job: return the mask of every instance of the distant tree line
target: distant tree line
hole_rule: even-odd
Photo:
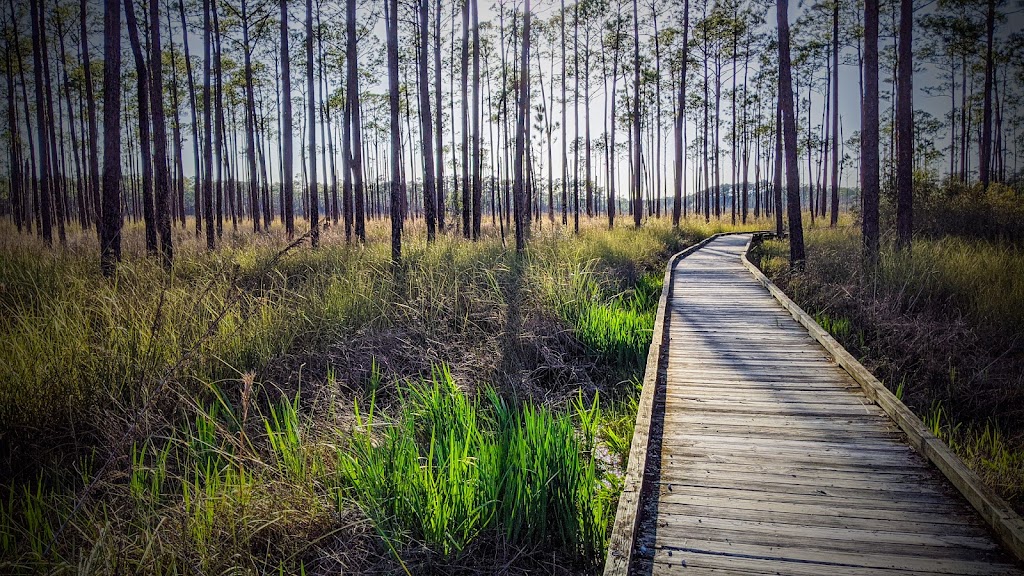
[[[367,220],[391,218],[394,258],[400,259],[404,221],[423,219],[428,242],[445,233],[477,239],[486,220],[522,248],[532,228],[601,216],[612,226],[623,213],[638,227],[647,218],[775,218],[780,233],[788,219],[795,261],[800,261],[801,215],[837,224],[843,181],[855,173],[867,260],[878,253],[880,197],[889,193],[896,203],[899,245],[911,240],[914,172],[943,172],[948,180],[987,186],[1019,178],[1024,35],[1012,25],[1016,9],[1005,0],[881,0],[812,2],[793,16],[785,0],[774,5],[777,29],[767,25],[770,7],[742,0],[595,0],[497,1],[481,10],[478,0],[305,0],[104,0],[102,13],[87,0],[43,0],[19,4],[10,0],[0,13],[6,110],[0,208],[20,230],[64,244],[69,226],[95,230],[108,274],[120,257],[120,232],[124,219],[143,221],[146,249],[169,267],[173,264],[172,228],[189,226],[213,250],[229,228],[249,227],[258,234],[279,224],[293,237],[299,215],[315,247],[322,223],[341,226],[348,241],[365,241]],[[943,118],[913,107],[913,83],[924,67],[934,72],[921,88],[950,102]],[[844,126],[840,105],[859,97],[860,127]],[[857,87],[840,85],[840,67],[856,70]]]

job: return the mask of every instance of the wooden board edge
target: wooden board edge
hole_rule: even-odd
[[[651,420],[655,394],[659,376],[659,365],[664,346],[664,325],[668,299],[671,293],[673,271],[680,260],[694,253],[719,237],[734,234],[749,234],[750,232],[737,233],[721,233],[715,234],[673,255],[667,263],[648,354],[633,436],[623,482],[622,492],[619,499],[613,524],[603,574],[607,576],[626,576],[629,572],[639,518],[638,511],[644,486],[644,479],[649,448]]]
[[[1013,510],[1007,502],[983,484],[980,478],[941,440],[933,435],[918,417],[809,315],[793,301],[752,263],[748,258],[756,233],[745,248],[741,258],[743,264],[760,283],[808,330],[809,334],[831,354],[837,363],[859,383],[866,395],[880,407],[907,435],[910,445],[921,454],[946,477],[975,509],[995,533],[1003,545],[1020,561],[1024,561],[1024,519]]]

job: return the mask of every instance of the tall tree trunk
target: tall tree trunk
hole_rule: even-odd
[[[345,207],[345,234],[346,242],[351,242],[353,221],[351,217],[352,213],[352,173],[351,168],[352,146],[352,110],[350,98],[346,92],[345,102],[343,107],[342,118],[341,153],[343,161],[342,180],[342,191]]]
[[[258,151],[259,165],[260,172],[262,209],[264,230],[269,231],[273,217],[273,206],[266,155],[267,137],[267,117],[264,112],[264,98],[261,96],[259,104],[259,117],[263,120],[256,123],[256,147]]]
[[[522,252],[525,248],[525,211],[529,209],[525,204],[525,180],[524,165],[526,126],[529,114],[529,58],[531,15],[530,10],[530,0],[525,0],[523,35],[519,73],[517,117],[516,125],[513,198],[514,202],[515,237],[517,252]]]
[[[833,140],[832,151],[832,176],[830,226],[834,228],[838,224],[839,206],[839,160],[841,152],[839,130],[839,4],[839,0],[833,0],[832,57],[833,72],[832,77],[833,82],[832,91],[832,136]]]
[[[321,21],[322,2],[318,1],[315,6],[314,25],[316,40],[314,77],[319,95],[317,114],[313,120],[313,126],[317,126],[317,117],[319,122],[321,152],[312,154],[311,161],[321,160],[325,182],[323,186],[323,202],[322,211],[325,225],[329,222],[336,225],[341,217],[341,205],[338,194],[337,171],[331,117],[331,105],[329,91],[326,77],[327,73],[323,44],[324,30]],[[352,225],[351,214],[351,185],[350,174],[347,170],[350,153],[349,149],[343,147],[341,154],[343,158],[343,176],[342,195],[345,207],[345,232],[346,242],[351,240]],[[349,125],[343,122],[343,128],[347,130]]]
[[[86,0],[80,0],[80,37],[88,122],[88,176],[89,196],[93,203],[92,209],[95,216],[95,222],[97,226],[97,233],[101,235],[100,184],[100,174],[98,148],[100,144],[97,121],[96,102],[93,85],[88,38]]]
[[[807,101],[807,130],[805,142],[806,142],[807,160],[807,177],[808,199],[809,210],[811,225],[814,226],[817,211],[817,207],[815,201],[815,190],[813,184],[813,166],[812,155],[815,147],[812,141],[813,131],[811,125],[812,121],[811,104],[812,89],[811,84],[813,80],[809,78],[807,89],[808,98]],[[796,101],[796,105],[799,109],[799,83],[797,83],[794,97]],[[798,126],[800,121],[799,112],[797,108],[796,119]]]
[[[203,210],[206,222],[206,242],[208,250],[213,250],[215,246],[215,228],[213,202],[214,198],[213,166],[213,137],[214,129],[212,119],[212,43],[211,0],[204,0],[204,88],[203,92],[204,142],[203,197],[204,206]]]
[[[246,156],[248,168],[248,183],[250,211],[253,223],[253,230],[258,234],[261,230],[259,196],[257,179],[256,144],[255,140],[256,124],[256,113],[251,60],[251,50],[249,36],[249,21],[248,6],[246,0],[241,0],[241,9],[243,40],[242,48],[243,52],[245,107]],[[155,4],[154,0],[149,1]]]
[[[294,238],[294,191],[293,142],[293,122],[291,94],[288,12],[287,0],[280,0],[281,85],[282,95],[281,109],[282,119],[281,133],[282,145],[282,175],[283,217],[288,239]]]
[[[227,208],[230,212],[233,230],[237,230],[237,219],[235,205],[234,183],[231,174],[230,157],[227,152],[228,144],[226,131],[223,80],[221,32],[219,21],[218,0],[212,0],[211,6],[213,30],[213,55],[215,99],[214,110],[214,144],[218,159],[217,163],[216,196],[216,222],[218,239],[222,237],[223,233],[224,209]],[[227,172],[227,182],[225,183],[224,173]],[[225,208],[225,198],[228,204]]]
[[[961,99],[960,122],[960,182],[966,183],[968,174],[967,159],[968,137],[968,103],[967,96],[968,92],[967,75],[967,58],[966,53],[961,53]]]
[[[357,239],[362,242],[366,241],[363,170],[362,140],[358,75],[358,63],[355,0],[347,0],[347,13],[346,17],[347,29],[347,100],[349,107],[352,142],[351,171],[354,183],[354,214],[355,234]]]
[[[789,219],[790,253],[791,265],[797,268],[802,267],[805,259],[800,202],[799,171],[797,156],[797,136],[791,75],[790,34],[788,16],[788,0],[778,0],[777,7],[779,50],[779,97],[781,102],[785,151],[787,190],[787,210]]]
[[[120,123],[121,77],[121,13],[119,0],[104,0],[104,105],[103,109],[104,143],[102,222],[100,235],[101,257],[101,270],[104,276],[111,277],[121,256],[121,145]]]
[[[681,72],[677,100],[677,109],[675,124],[675,155],[674,160],[675,168],[674,199],[672,220],[673,226],[678,227],[680,222],[683,200],[683,189],[685,185],[685,165],[683,128],[685,124],[685,114],[687,58],[689,18],[689,0],[684,0],[683,15],[683,37],[681,51]]]
[[[579,234],[579,132],[579,84],[580,80],[578,30],[579,26],[579,8],[580,0],[576,0],[574,4],[573,19],[573,44],[574,108],[573,168],[572,180],[573,184],[574,226],[574,233]]]
[[[456,64],[456,40],[457,16],[462,9],[457,2],[451,2],[451,18],[449,46],[449,55],[451,64],[448,69],[449,79],[448,106],[452,127],[449,132],[451,137],[452,165],[451,175],[452,187],[452,204],[455,228],[457,232],[461,230],[465,238],[469,238],[466,234],[470,233],[461,217],[471,213],[471,190],[460,191],[459,152],[460,137],[468,147],[468,125],[463,127],[463,134],[459,134],[455,128],[456,120],[456,73],[458,72]],[[468,124],[468,116],[469,106],[467,97],[463,97],[460,105],[461,123]],[[467,19],[463,24],[465,40],[462,46],[468,45],[468,12]],[[460,78],[462,82],[468,82],[468,65],[463,67]],[[439,4],[437,8],[439,22],[442,14],[442,9]],[[443,157],[443,148],[439,156]],[[467,0],[465,8],[469,9]],[[468,151],[463,153],[468,156]],[[443,164],[443,159],[438,164]],[[439,96],[438,101],[442,102]]]
[[[951,182],[957,177],[956,159],[957,153],[957,135],[956,80],[956,62],[955,58],[951,58],[950,71],[950,102],[951,104],[949,116],[950,128],[950,146],[949,173],[948,177]]]
[[[401,260],[401,237],[403,217],[402,212],[401,157],[400,115],[398,53],[398,0],[386,0],[385,5],[385,18],[387,41],[387,63],[389,82],[389,118],[391,141],[390,168],[390,209],[392,261],[396,266]]]
[[[761,185],[762,149],[762,137],[763,99],[759,96],[756,97],[757,107],[754,118],[754,125],[751,136],[754,140],[754,186],[753,190],[754,200],[754,218],[757,219],[761,218],[762,212],[762,201],[765,201],[764,213],[767,217],[769,213],[766,199],[762,199],[763,190]],[[759,78],[755,85],[755,93],[760,94],[763,89]]]
[[[232,221],[232,230],[237,231],[238,223],[250,216],[248,206],[247,194],[244,185],[248,178],[248,168],[244,144],[240,149],[238,140],[239,132],[245,132],[244,122],[245,108],[243,86],[242,93],[242,117],[240,121],[237,114],[238,110],[237,106],[230,106],[227,111],[225,130],[225,168],[227,172],[229,184],[227,189],[231,191],[233,201],[231,205]]]
[[[773,173],[773,209],[776,227],[776,234],[781,237],[784,232],[783,209],[782,191],[783,183],[783,161],[784,149],[783,147],[782,106],[781,96],[777,94],[775,116],[775,157]]]
[[[275,85],[275,110],[277,114],[277,122],[278,136],[276,145],[274,149],[278,154],[278,176],[280,183],[277,193],[278,207],[278,212],[283,226],[285,222],[284,177],[284,160],[283,143],[284,139],[283,108],[281,93],[281,64],[280,43],[274,55],[274,59],[275,67],[274,71]]]
[[[533,214],[532,206],[536,197],[536,188],[535,184],[533,160],[532,131],[532,123],[530,117],[529,107],[528,109],[525,124],[525,183],[524,181],[525,193],[523,204],[525,209],[523,214],[524,222],[524,232],[528,239],[532,231]],[[520,75],[525,75],[527,84],[531,81],[529,73],[529,63],[527,63],[527,68],[520,71]]]
[[[36,109],[36,128],[38,132],[39,168],[38,186],[40,199],[38,211],[40,215],[42,236],[47,245],[52,245],[52,220],[51,191],[52,187],[48,137],[46,117],[44,103],[44,91],[43,54],[40,45],[43,24],[42,20],[44,8],[36,2],[30,2],[33,50]]]
[[[595,206],[592,176],[592,144],[590,128],[591,124],[590,119],[590,58],[591,54],[589,24],[586,30],[584,54],[584,68],[587,72],[584,76],[584,164],[586,207],[588,219],[595,215]],[[588,14],[584,14],[585,18],[592,17]]]
[[[428,241],[433,241],[435,237],[435,228],[437,215],[436,192],[434,168],[433,131],[429,90],[430,80],[428,72],[428,57],[430,48],[429,35],[429,0],[419,0],[419,31],[420,37],[418,58],[420,115],[422,151],[422,160],[424,172],[424,182],[423,199]]]
[[[749,189],[748,185],[749,165],[748,110],[750,106],[747,93],[750,49],[748,35],[748,39],[745,43],[744,55],[743,90],[742,136],[741,140],[742,154],[742,174],[741,178],[742,192],[741,198],[742,212],[742,223],[746,225],[749,211]]]
[[[996,7],[996,0],[987,0],[986,28],[985,76],[984,81],[982,133],[979,154],[979,174],[983,190],[987,190],[989,184],[991,180],[992,160],[992,121],[993,111],[992,98],[994,75],[994,62],[993,49]]]
[[[408,135],[409,161],[408,167],[409,171],[405,173],[406,167],[403,157],[403,174],[411,174],[415,172],[414,164],[415,160],[414,155],[414,145],[413,136],[414,132],[412,127],[411,114],[412,106],[410,100],[409,90],[404,90],[402,94],[404,97],[404,104],[406,131]],[[403,177],[403,218],[412,218],[418,216],[418,208],[413,184],[416,180],[410,176],[408,180]],[[409,85],[407,71],[403,71],[404,83]]]
[[[826,168],[828,159],[830,138],[830,115],[832,75],[831,64],[826,64],[825,98],[822,111],[821,132],[819,139],[820,147],[818,157],[816,186],[818,190],[817,197],[817,206],[820,216],[824,219],[827,214],[827,200],[828,196],[825,189],[827,184],[827,173]]]
[[[22,180],[26,182],[26,190],[25,207],[27,230],[31,235],[34,222],[37,235],[41,233],[39,184],[35,176],[37,172],[29,100],[23,55],[20,42],[12,42],[14,51],[15,60],[18,64],[18,73],[22,102],[22,112],[25,126],[26,146],[29,156],[27,160],[23,159],[24,168]],[[12,34],[14,38],[20,38],[18,23],[19,21],[15,13],[15,7],[14,0],[10,0],[9,5],[12,24]]]
[[[703,204],[706,222],[710,221],[711,202],[709,176],[710,172],[709,165],[709,145],[710,141],[709,130],[710,121],[709,117],[710,97],[709,54],[710,54],[708,33],[706,29],[702,32],[703,48],[703,101],[702,154],[703,164],[702,168]],[[707,20],[707,12],[705,3],[704,16],[703,20]]]
[[[307,111],[308,147],[310,159],[309,164],[309,182],[310,228],[311,246],[316,249],[319,245],[320,236],[319,219],[319,204],[317,188],[316,119],[317,113],[314,68],[313,45],[314,41],[312,0],[306,0],[306,23],[305,27],[306,37],[305,41],[308,107]]]
[[[654,37],[655,59],[655,70],[658,72],[655,77],[655,113],[654,117],[655,129],[655,150],[653,166],[653,171],[655,198],[655,214],[659,219],[662,214],[662,165],[661,161],[662,157],[661,148],[662,143],[661,78],[660,40],[657,19],[657,2],[652,2],[652,20]]]
[[[5,75],[7,87],[7,97],[8,107],[7,111],[10,140],[9,147],[9,167],[11,210],[15,224],[19,233],[22,231],[23,219],[22,201],[23,195],[21,180],[21,163],[19,158],[20,140],[20,132],[16,112],[16,96],[13,77],[13,64],[10,43],[5,48]]]
[[[561,0],[560,25],[561,51],[562,70],[561,81],[561,114],[562,118],[561,127],[562,161],[562,226],[568,226],[568,190],[567,186],[568,170],[567,137],[567,111],[566,107],[567,101],[566,79],[567,71],[565,25],[566,11],[565,0]]]
[[[167,136],[163,96],[161,29],[159,9],[160,3],[156,0],[149,0],[150,52],[150,73],[151,87],[150,91],[153,129],[154,177],[156,227],[159,238],[163,266],[169,269],[173,262],[173,250],[171,232],[170,184],[168,171]]]
[[[730,172],[731,180],[731,222],[735,227],[737,220],[737,192],[738,170],[740,163],[738,155],[737,128],[737,114],[736,110],[738,50],[738,29],[736,23],[736,13],[739,4],[734,4],[733,20],[730,24],[732,31],[732,48],[729,56],[732,61],[732,88],[730,96],[730,111],[733,127],[731,137],[731,156],[732,164]]]
[[[642,212],[641,177],[640,98],[640,83],[641,79],[640,70],[638,6],[637,0],[633,0],[634,68],[633,126],[633,205],[634,227],[639,228],[641,224]]]
[[[468,100],[469,94],[468,86],[469,82],[469,19],[470,7],[469,0],[464,0],[462,6],[462,35],[461,68],[462,72],[461,85],[461,97],[462,155],[462,216],[463,236],[468,239],[472,233],[471,212],[472,207],[470,177],[469,140],[470,136],[468,123],[469,119],[469,104]]]
[[[604,165],[603,168],[603,175],[606,188],[607,188],[604,200],[607,214],[610,186],[610,179],[611,160],[609,142],[609,98],[610,90],[608,81],[609,77],[608,55],[607,47],[603,39],[599,43],[600,51],[602,85],[602,91],[604,96],[602,106],[602,120],[604,129],[602,133],[601,138]],[[554,71],[552,66],[552,93],[553,91],[553,77]],[[553,106],[553,93],[552,95],[552,108]]]
[[[997,76],[994,76],[993,89],[994,121],[994,162],[992,173],[993,178],[997,181],[1005,181],[1006,177],[1006,155],[1008,147],[1004,145],[1004,126],[1003,122],[1004,112],[1004,97],[1000,98],[1000,83]],[[1002,84],[1005,90],[1008,79],[1008,71],[1009,65],[1002,68],[1003,76],[1003,80]]]
[[[128,106],[129,99],[127,95],[123,100],[122,118],[124,119],[124,125],[125,143],[128,173],[124,184],[127,188],[124,203],[124,209],[132,222],[137,222],[139,218],[138,181],[139,170],[137,166],[138,156],[135,150],[133,132],[130,125],[131,121],[131,116]]]
[[[446,210],[445,193],[443,138],[443,115],[442,88],[441,55],[440,49],[441,43],[441,32],[442,4],[441,0],[436,0],[435,36],[434,53],[434,85],[436,105],[435,127],[436,171],[436,189],[438,230],[443,233],[445,226],[445,214]],[[353,4],[354,0],[350,0]]]
[[[682,206],[682,219],[688,218],[688,199],[686,193],[686,171],[687,167],[686,160],[686,154],[688,143],[688,127],[685,114],[685,106],[683,110],[682,137],[682,143],[683,147],[681,159],[681,164],[682,180],[680,188],[680,194]],[[688,23],[688,13],[684,20]],[[690,1],[686,0],[687,9]],[[684,89],[684,101],[685,99],[685,87]]]
[[[544,127],[547,143],[547,163],[548,211],[549,223],[554,224],[554,199],[553,160],[554,156],[553,143],[553,131],[552,116],[554,104],[554,75],[555,59],[552,54],[549,63],[548,81],[549,89],[545,96],[540,57],[538,60],[538,74],[540,78],[541,97],[544,108],[543,113],[545,122]]]
[[[900,0],[900,11],[897,114],[897,144],[898,148],[897,159],[897,247],[901,249],[909,249],[912,235],[913,175],[913,151],[914,147],[913,106],[912,98],[913,90],[912,80],[913,72],[912,47],[913,15],[913,0]]]
[[[878,58],[878,0],[865,0],[864,40],[865,44],[864,59],[865,76],[864,80],[865,92],[862,104],[861,124],[862,150],[861,169],[862,191],[862,236],[865,260],[872,269],[877,263],[879,247],[879,89]]]
[[[473,151],[472,167],[473,189],[472,197],[473,207],[473,240],[479,239],[481,232],[482,208],[482,146],[480,128],[481,119],[480,102],[480,54],[481,48],[479,32],[479,17],[477,0],[466,0],[472,3],[473,50],[472,129]]]
[[[714,206],[716,219],[720,219],[722,214],[722,196],[721,177],[720,154],[721,100],[721,82],[722,74],[720,53],[716,52],[715,59],[715,90],[713,142],[713,148],[712,161],[714,173]]]
[[[318,107],[319,114],[321,145],[325,147],[322,155],[324,176],[328,182],[324,187],[324,213],[325,221],[329,218],[332,224],[337,225],[344,205],[343,216],[346,242],[351,242],[353,222],[351,174],[349,170],[351,151],[350,125],[348,121],[347,112],[343,112],[342,158],[343,170],[342,200],[339,204],[338,189],[337,164],[334,143],[334,131],[331,116],[331,107],[324,48],[324,30],[321,19],[322,1],[316,4],[316,23],[318,80],[317,87],[320,92],[321,101]],[[346,95],[344,109],[348,111],[348,100]]]
[[[618,0],[615,21],[616,26],[613,36],[614,41],[612,62],[611,111],[609,157],[608,174],[609,172],[608,211],[609,230],[614,227],[614,221],[618,206],[618,201],[616,195],[616,174],[615,170],[616,160],[615,150],[616,146],[617,92],[618,69],[620,50],[620,30],[622,1]]]

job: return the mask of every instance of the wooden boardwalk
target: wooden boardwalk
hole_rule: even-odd
[[[633,574],[779,574],[836,576],[862,574],[1023,574],[1013,557],[1001,548],[988,526],[938,470],[909,445],[906,436],[860,386],[742,264],[741,257],[751,235],[722,236],[677,263],[672,272],[672,289],[664,316],[668,358],[660,359],[664,375],[651,403],[650,436],[632,551],[627,569]]]

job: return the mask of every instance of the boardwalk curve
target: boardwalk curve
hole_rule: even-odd
[[[624,490],[614,528],[605,574],[976,574],[1024,574],[990,529],[989,508],[1003,514],[999,499],[984,493],[970,500],[987,518],[980,516],[932,462],[916,450],[936,450],[918,430],[900,418],[848,365],[857,363],[836,345],[830,353],[787,308],[762,285],[768,281],[746,268],[742,258],[752,235],[721,235],[670,262],[656,326]],[[1014,550],[1014,539],[999,535]]]

